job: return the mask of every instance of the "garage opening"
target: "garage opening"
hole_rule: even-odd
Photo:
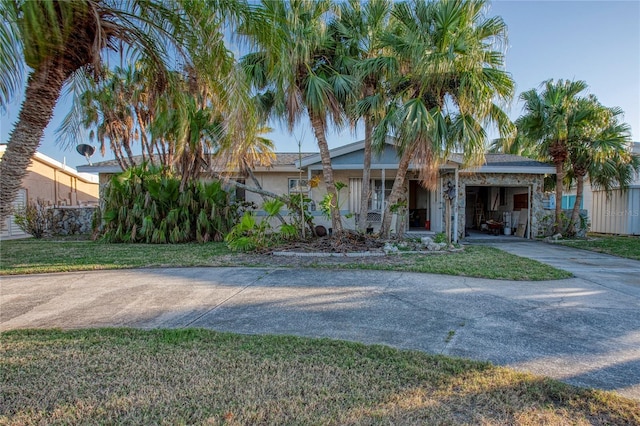
[[[528,237],[529,205],[529,196],[530,192],[528,187],[490,186],[466,186],[465,219],[465,232],[466,236],[497,235]]]

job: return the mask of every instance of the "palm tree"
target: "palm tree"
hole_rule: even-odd
[[[607,108],[600,104],[594,96],[578,100],[576,108],[570,121],[572,129],[568,142],[569,160],[569,170],[566,177],[576,182],[576,197],[571,216],[567,229],[568,235],[575,235],[579,217],[579,211],[583,196],[585,176],[588,176],[592,186],[602,188],[609,193],[615,185],[624,190],[632,183],[636,172],[640,169],[640,158],[633,156],[628,148],[631,142],[630,135],[630,127],[625,123],[621,123],[618,118],[624,113],[620,108]]]
[[[381,38],[388,26],[393,4],[390,0],[374,0],[364,3],[359,0],[350,0],[340,4],[340,15],[332,24],[333,35],[337,38],[338,54],[341,58],[340,62],[345,68],[346,72],[356,77],[359,91],[355,105],[347,106],[353,121],[357,121],[362,118],[364,122],[364,145],[362,185],[358,227],[363,232],[367,226],[366,220],[370,195],[370,177],[373,129],[381,120],[388,97],[384,85],[397,70],[397,61],[395,57],[386,55],[381,43]]]
[[[335,44],[327,30],[327,18],[332,14],[332,3],[328,0],[263,0],[255,10],[254,18],[241,27],[241,33],[247,36],[256,51],[243,56],[241,63],[254,87],[260,91],[265,99],[269,100],[273,115],[282,119],[291,131],[304,113],[308,116],[318,145],[322,161],[323,173],[327,193],[334,201],[331,208],[331,218],[334,234],[341,235],[342,227],[339,208],[335,202],[337,196],[326,135],[327,129],[331,123],[342,125],[344,113],[340,103],[353,92],[351,76],[339,73],[335,63]]]
[[[32,70],[28,78],[25,95],[17,123],[10,136],[7,148],[0,164],[0,221],[7,216],[31,158],[38,147],[44,131],[52,116],[54,107],[63,87],[76,73],[89,72],[98,78],[103,75],[104,61],[109,52],[116,52],[128,60],[144,58],[152,63],[160,76],[165,75],[177,60],[191,64],[200,72],[206,62],[198,57],[196,52],[211,48],[211,44],[196,43],[203,38],[200,29],[211,27],[220,16],[219,10],[212,11],[204,2],[188,3],[188,8],[183,7],[183,2],[166,2],[159,0],[107,0],[99,1],[87,0],[67,1],[45,0],[37,1],[15,0],[1,0],[0,9],[2,23],[0,29],[0,103],[3,107],[21,86],[23,69],[26,65]],[[216,2],[217,7],[234,9],[238,2],[234,0]],[[210,33],[211,40],[217,41]]]
[[[483,126],[489,123],[495,124],[502,135],[509,135],[513,130],[512,124],[499,104],[509,102],[513,94],[514,83],[510,75],[504,71],[504,54],[500,49],[506,41],[506,26],[501,18],[484,16],[486,5],[483,0],[429,2],[421,0],[396,4],[393,11],[394,24],[391,32],[385,35],[384,42],[400,60],[399,77],[393,82],[392,89],[397,94],[395,102],[389,104],[386,114],[374,133],[376,143],[383,143],[388,133],[396,136],[400,158],[397,173],[385,212],[380,234],[388,237],[392,209],[402,198],[405,176],[411,162],[417,165],[422,185],[431,189],[435,186],[439,164],[454,150],[462,152],[466,164],[479,164],[484,158],[486,133]]]
[[[536,144],[538,148],[538,156],[542,159],[551,159],[556,168],[555,221],[554,233],[562,233],[561,215],[562,208],[563,183],[565,175],[565,167],[569,157],[569,137],[579,131],[579,120],[577,120],[576,110],[579,104],[580,94],[588,87],[584,81],[572,81],[558,80],[555,84],[552,80],[548,80],[543,83],[543,90],[539,93],[534,89],[525,92],[520,95],[520,99],[524,101],[524,114],[516,120],[518,135],[526,140],[528,144]]]

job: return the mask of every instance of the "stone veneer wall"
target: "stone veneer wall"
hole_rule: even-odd
[[[89,234],[93,232],[92,225],[93,217],[97,207],[58,207],[50,209],[51,219],[51,235],[58,235]]]
[[[457,199],[459,212],[458,223],[458,238],[464,238],[465,226],[466,196],[466,186],[520,187],[531,187],[531,203],[530,207],[532,211],[530,227],[531,227],[531,235],[534,239],[537,235],[542,235],[543,230],[539,225],[542,221],[546,213],[543,207],[543,197],[544,199],[543,184],[544,176],[537,174],[525,174],[507,173],[503,174],[487,173],[460,173],[459,178],[459,189],[457,193]],[[453,174],[444,177],[445,181],[449,176],[453,182]]]

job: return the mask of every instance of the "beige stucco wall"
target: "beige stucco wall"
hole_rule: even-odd
[[[32,160],[27,169],[27,174],[23,180],[21,185],[27,192],[27,198],[30,202],[34,202],[39,198],[49,205],[64,206],[86,205],[97,204],[99,195],[99,188],[98,183],[88,182],[71,172],[68,167],[56,167],[40,159],[37,154]],[[2,156],[4,152],[0,152],[0,157]]]
[[[98,184],[87,182],[62,170],[58,170],[44,163],[34,160],[28,170],[28,173],[22,183],[22,187],[27,190],[27,196],[30,201],[34,201],[37,199],[45,200],[47,204],[69,206],[91,204],[97,203],[99,189]]]

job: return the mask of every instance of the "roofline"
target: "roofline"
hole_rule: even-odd
[[[78,170],[85,172],[91,171],[93,173],[120,173],[124,170],[118,165],[100,166],[88,165],[84,165],[82,166],[78,166]]]
[[[330,154],[330,158],[332,158],[343,155],[363,149],[364,147],[365,139],[359,141],[331,149],[329,150]],[[314,164],[322,162],[321,153],[317,153],[302,159],[302,161],[295,161],[294,165],[299,168],[305,168]],[[387,144],[391,145],[395,145],[391,136],[387,136],[385,142]]]
[[[97,184],[99,180],[98,176],[94,174],[86,173],[66,165],[46,155],[37,151],[32,158],[38,159],[39,161],[56,169],[77,178],[86,183],[92,183]],[[0,144],[0,153],[5,153],[7,146],[6,144]]]
[[[536,174],[555,174],[555,168],[548,166],[482,166],[471,168],[459,169],[460,173],[513,173]],[[341,164],[332,166],[333,170],[362,170],[362,164]],[[380,170],[384,169],[391,170],[397,170],[398,164],[395,163],[391,164],[371,164],[371,170]],[[441,164],[438,170],[454,170],[457,168],[455,164]],[[323,170],[321,165],[314,165],[307,168],[313,171]],[[411,164],[408,170],[417,170],[414,164]]]
[[[555,167],[549,166],[492,166],[482,165],[484,166],[467,168],[459,170],[462,173],[514,173],[537,174],[555,174],[556,172]]]

